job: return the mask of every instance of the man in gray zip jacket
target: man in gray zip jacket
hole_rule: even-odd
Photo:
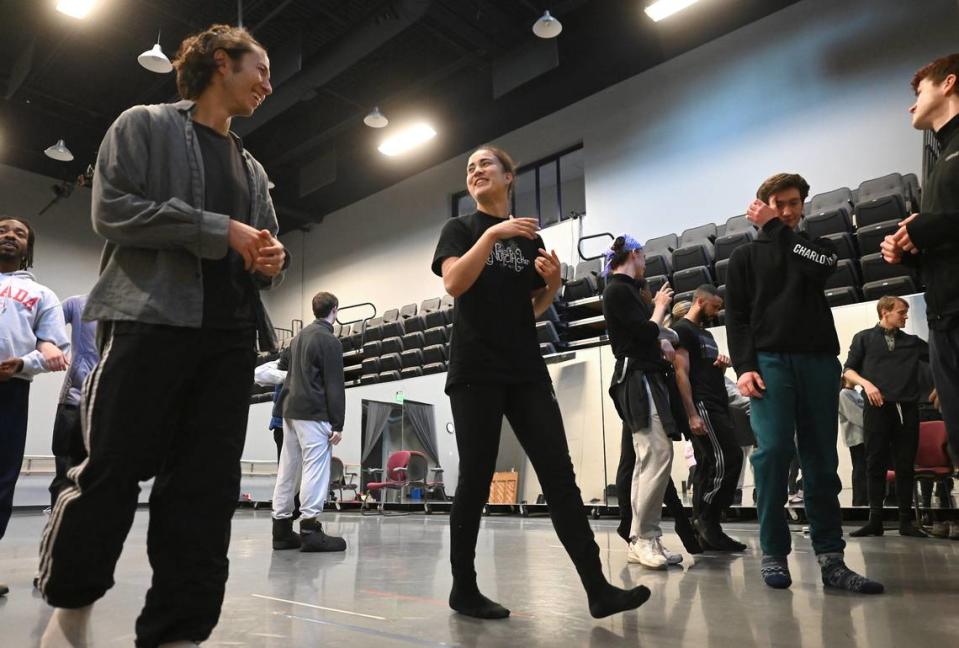
[[[277,369],[288,371],[279,398],[283,415],[283,441],[273,499],[273,549],[298,549],[305,552],[345,551],[345,539],[325,534],[319,521],[329,490],[332,447],[340,442],[345,416],[345,385],[341,342],[333,335],[332,324],[337,316],[338,300],[332,293],[320,292],[313,297],[312,304],[315,321],[304,328],[292,341],[289,353],[280,357]],[[300,536],[292,531],[292,519],[297,481],[300,487]]]
[[[101,358],[84,385],[82,416],[90,457],[69,473],[71,482],[60,493],[41,540],[39,587],[46,601],[56,608],[40,642],[43,647],[85,645],[91,606],[113,585],[113,573],[135,513],[140,481],[155,478],[150,498],[150,521],[147,541],[153,579],[136,626],[136,646],[195,645],[207,638],[218,621],[227,577],[231,518],[239,497],[241,455],[244,445],[255,358],[256,329],[266,320],[257,291],[277,284],[289,259],[276,237],[277,225],[264,170],[229,130],[232,116],[249,116],[271,92],[268,57],[262,46],[244,29],[218,25],[184,40],[176,57],[177,85],[184,102],[134,107],[122,113],[106,133],[98,155],[92,195],[92,226],[106,241],[99,280],[90,293],[84,318],[97,321]]]

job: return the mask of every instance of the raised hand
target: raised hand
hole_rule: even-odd
[[[674,293],[668,282],[667,282],[659,289],[653,299],[655,305],[668,309],[672,301]]]
[[[549,288],[558,287],[561,279],[560,275],[561,263],[554,249],[549,253],[541,247],[538,251],[539,255],[534,262],[534,266],[537,272],[544,280]]]
[[[533,218],[510,218],[486,230],[500,240],[518,237],[522,237],[530,239],[535,239],[539,230],[539,224],[537,219]]]
[[[780,216],[777,211],[759,199],[756,199],[747,206],[746,216],[749,221],[758,227],[761,228],[772,219]]]

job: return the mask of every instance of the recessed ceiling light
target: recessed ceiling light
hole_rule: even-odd
[[[562,31],[562,26],[561,22],[552,16],[548,10],[534,23],[532,29],[533,33],[540,38],[549,39],[558,36]]]
[[[646,8],[645,12],[652,20],[657,22],[662,20],[673,14],[678,12],[697,2],[699,0],[657,0]]]
[[[419,123],[399,131],[384,140],[377,149],[386,156],[395,156],[406,152],[431,139],[436,136],[436,131],[429,125],[425,123]]]
[[[59,0],[57,4],[56,9],[60,12],[75,18],[81,19],[87,16],[98,0]]]

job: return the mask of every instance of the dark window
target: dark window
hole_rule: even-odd
[[[512,213],[517,216],[538,218],[543,228],[585,213],[584,167],[581,144],[519,168],[514,186]],[[468,192],[464,190],[452,195],[452,217],[472,213],[477,207]]]

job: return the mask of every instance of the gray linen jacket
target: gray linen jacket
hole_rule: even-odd
[[[83,315],[86,320],[120,320],[195,328],[201,327],[203,308],[202,259],[221,259],[228,251],[228,215],[203,210],[205,190],[201,151],[192,120],[193,101],[135,106],[123,112],[108,130],[99,150],[92,189],[92,228],[106,240],[100,263],[100,277],[91,292]],[[263,166],[243,149],[251,197],[250,226],[277,234],[278,226]],[[266,290],[281,283],[284,272],[271,279],[255,272],[251,277],[257,288]],[[261,318],[268,320],[260,302]]]

